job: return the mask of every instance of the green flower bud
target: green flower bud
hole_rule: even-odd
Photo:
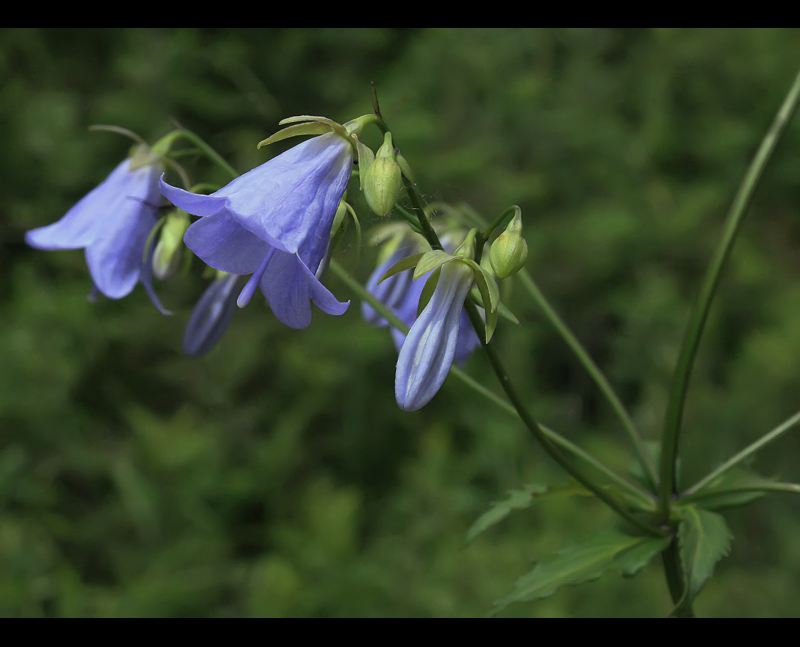
[[[173,276],[179,267],[182,255],[183,245],[183,237],[190,223],[188,214],[182,210],[176,209],[167,215],[161,230],[159,239],[154,250],[152,260],[152,270],[156,278],[163,281]]]
[[[517,273],[524,266],[527,256],[527,243],[522,235],[522,228],[521,211],[518,207],[514,216],[503,233],[502,232],[491,245],[489,254],[491,264],[497,277],[501,279],[507,278]]]
[[[379,149],[374,160],[364,172],[363,187],[366,200],[371,210],[379,216],[386,216],[390,214],[398,199],[402,188],[401,170],[396,160],[396,154],[392,142],[391,133],[386,133],[384,143]]]

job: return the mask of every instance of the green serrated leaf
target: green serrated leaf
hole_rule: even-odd
[[[622,553],[615,560],[614,567],[620,569],[624,577],[632,577],[648,564],[654,557],[662,552],[668,547],[671,540],[667,537],[662,538],[649,537],[642,538],[642,542]]]
[[[525,509],[529,507],[536,501],[557,496],[572,496],[591,497],[595,495],[575,481],[571,481],[566,484],[557,486],[546,486],[535,484],[527,484],[521,489],[510,490],[506,499],[492,503],[492,507],[475,521],[467,533],[467,544],[486,530],[506,518],[512,511]]]
[[[420,258],[425,254],[423,253],[418,253],[405,258],[398,262],[386,271],[378,282],[378,284],[390,277],[399,273],[415,267]]]
[[[536,497],[548,491],[548,487],[534,484],[526,485],[520,490],[510,490],[507,499],[493,503],[491,508],[477,519],[470,528],[467,534],[467,543],[471,542],[479,535],[505,518],[514,510],[524,509],[530,507]]]
[[[732,537],[724,518],[720,515],[694,506],[687,506],[679,510],[680,520],[678,532],[679,549],[686,579],[686,589],[678,608],[689,607],[706,582],[712,575],[717,562],[728,554]]]
[[[431,250],[423,255],[417,264],[413,278],[417,279],[431,271],[439,268],[443,265],[454,260],[454,256],[441,250]]]
[[[654,556],[666,547],[669,540],[649,537],[633,537],[616,531],[595,536],[580,544],[566,548],[553,557],[537,564],[533,571],[517,580],[510,594],[496,603],[495,610],[500,610],[513,603],[538,599],[548,597],[564,586],[570,586],[594,580],[610,569],[618,569],[631,574],[637,572]]]

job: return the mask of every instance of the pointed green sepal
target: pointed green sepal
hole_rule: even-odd
[[[472,268],[474,273],[475,279],[486,313],[486,332],[485,339],[488,344],[493,336],[498,320],[498,311],[500,303],[500,294],[498,285],[491,273],[484,271],[478,264],[473,261],[464,259],[462,262],[469,264]]]
[[[409,164],[406,159],[399,150],[396,153],[396,161],[402,173],[412,184],[416,185],[416,181],[412,170]]]
[[[160,217],[150,231],[146,240],[142,255],[142,261],[143,263],[147,261],[147,258],[156,236],[163,227],[165,223],[165,219]]]
[[[387,270],[378,282],[378,284],[390,277],[409,269],[413,268],[425,253],[418,253],[405,258],[400,261]]]
[[[374,114],[367,114],[347,122],[343,126],[347,134],[351,136],[360,137],[361,132],[365,126],[376,122],[379,118]]]
[[[499,316],[519,326],[521,323],[514,313],[501,301],[498,306],[497,311]],[[484,303],[481,295],[479,289],[476,287],[470,291],[470,297],[482,308],[487,309]]]
[[[456,257],[441,250],[431,250],[422,256],[416,266],[413,277],[415,280],[431,271],[439,268],[446,263],[456,260]]]
[[[431,275],[426,282],[421,293],[417,310],[417,317],[419,317],[429,302],[438,284],[441,273],[441,267],[433,271]]]
[[[277,132],[260,142],[257,147],[258,148],[284,140],[295,136],[314,135],[319,135],[331,132],[331,127],[325,123],[315,122],[292,125]]]
[[[130,170],[132,171],[147,166],[159,163],[163,157],[163,155],[156,152],[151,148],[145,144],[141,144],[134,147],[133,153],[130,157]]]
[[[341,127],[341,125],[327,117],[308,115],[300,115],[298,116],[289,117],[280,121],[278,125],[294,124],[302,122],[317,122],[327,124],[332,130],[337,126]]]
[[[344,196],[338,205],[331,229],[331,238],[343,227],[345,218],[348,212],[347,205]]]
[[[358,139],[356,143],[357,149],[359,172],[359,181],[362,192],[364,189],[365,178],[369,170],[375,159],[375,156],[372,150]]]

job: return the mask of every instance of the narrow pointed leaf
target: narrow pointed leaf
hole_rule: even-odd
[[[666,540],[652,537],[635,537],[616,532],[612,532],[594,536],[580,544],[569,547],[551,558],[538,563],[534,570],[516,581],[511,593],[495,604],[498,611],[512,603],[527,601],[548,597],[564,586],[575,585],[597,579],[609,569],[616,569],[628,573],[635,573],[655,555],[666,546]]]
[[[686,578],[686,590],[679,607],[688,607],[711,576],[717,563],[729,553],[732,536],[722,515],[693,506],[688,506],[679,510],[681,518],[678,533],[680,555]]]

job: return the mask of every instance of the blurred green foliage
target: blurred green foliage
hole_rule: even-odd
[[[87,133],[89,124],[122,125],[153,141],[179,123],[198,133],[240,170],[249,170],[275,153],[255,148],[287,115],[320,114],[342,121],[370,111],[370,81],[376,82],[384,114],[428,199],[468,203],[490,218],[514,202],[522,207],[530,250],[527,267],[612,380],[649,440],[658,438],[671,373],[689,309],[738,182],[795,74],[800,48],[797,30],[406,30],[4,29],[0,31],[0,188],[0,313],[0,616],[480,616],[538,559],[616,522],[599,503],[555,498],[509,518],[465,548],[466,530],[491,502],[522,483],[566,480],[514,420],[451,379],[430,405],[413,415],[397,410],[393,395],[394,350],[387,334],[362,324],[356,302],[344,317],[318,316],[310,329],[296,332],[277,323],[259,298],[239,314],[218,348],[200,361],[181,356],[180,341],[187,315],[204,285],[199,268],[160,289],[176,317],[160,317],[139,288],[126,300],[87,303],[90,281],[81,252],[42,253],[24,246],[24,230],[56,221],[119,162],[130,144],[113,133]],[[798,410],[800,338],[800,173],[800,124],[792,123],[765,174],[710,318],[687,405],[682,463],[686,485]],[[622,471],[632,458],[625,436],[593,384],[518,286],[508,298],[523,327],[502,323],[495,340],[538,417]],[[695,604],[699,616],[798,616],[800,503],[778,494],[727,516],[735,537],[731,553]],[[631,581],[612,576],[503,613],[508,616],[664,616],[670,608],[663,576],[656,562]],[[756,469],[796,481],[800,437],[790,435],[758,456]],[[339,260],[364,280],[376,251],[362,248],[359,267],[351,239]],[[465,369],[494,389],[484,357],[475,355]],[[209,181],[227,181],[220,172],[201,160]],[[351,296],[332,276],[328,282],[340,298]]]

